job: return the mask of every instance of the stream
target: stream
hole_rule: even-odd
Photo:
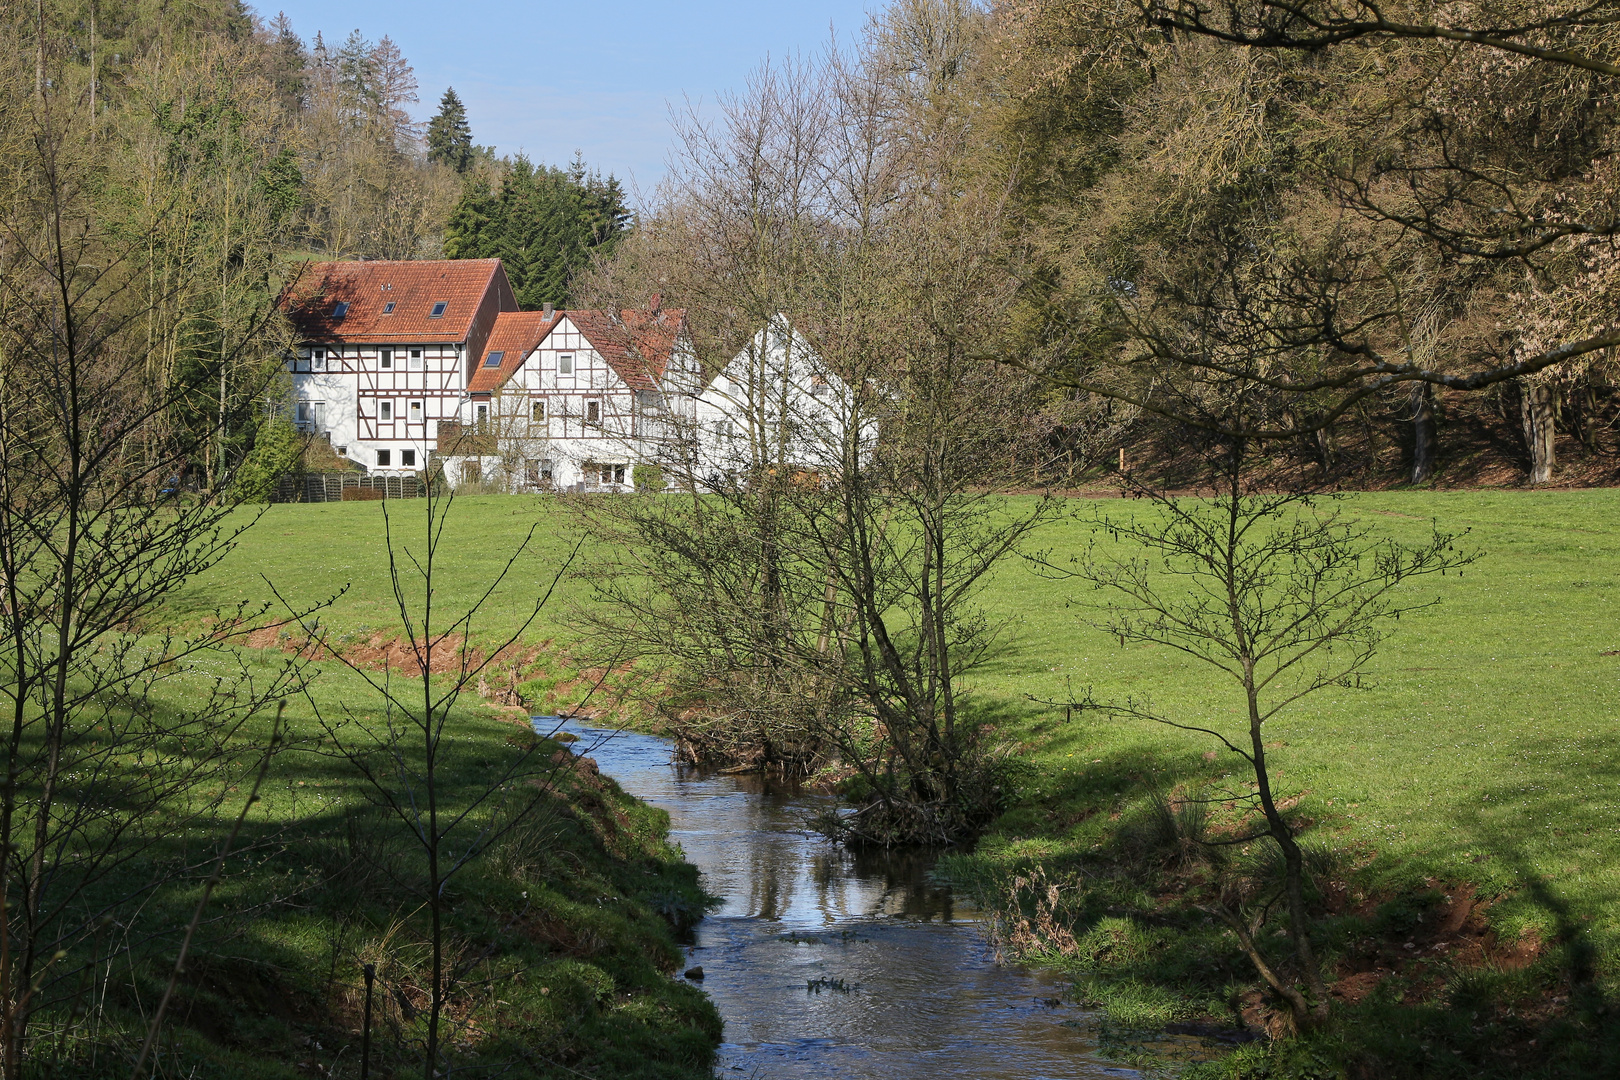
[[[912,852],[849,852],[804,831],[804,819],[830,801],[825,795],[767,783],[759,776],[732,776],[675,765],[667,740],[567,721],[560,728],[579,737],[573,752],[594,758],[627,792],[671,814],[671,839],[701,871],[705,890],[725,900],[697,926],[686,964],[704,968],[703,986],[725,1019],[718,1074],[763,1080],[957,1077],[978,1080],[1075,1080],[1139,1075],[1098,1057],[1089,1014],[1061,999],[1067,984],[1051,973],[998,964],[971,905],[929,876],[932,855]],[[537,717],[542,733],[558,721]]]

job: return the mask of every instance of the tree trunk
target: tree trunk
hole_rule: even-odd
[[[1420,381],[1414,385],[1411,396],[1413,433],[1413,449],[1411,481],[1414,485],[1428,481],[1432,475],[1436,440],[1430,383]]]
[[[1521,385],[1521,410],[1525,441],[1530,459],[1529,483],[1534,484],[1548,483],[1551,479],[1555,463],[1553,393],[1552,387],[1546,383]]]

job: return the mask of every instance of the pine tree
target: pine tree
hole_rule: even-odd
[[[377,70],[373,44],[356,28],[347,38],[335,57],[340,104],[347,116],[356,121],[368,119],[376,113],[378,106]]]
[[[285,13],[280,13],[272,25],[273,40],[267,54],[271,77],[281,100],[283,108],[294,114],[301,112],[308,103],[307,69],[309,58],[302,41],[294,30],[290,20]]]
[[[418,82],[412,67],[398,47],[388,36],[384,35],[372,50],[370,58],[374,76],[375,98],[380,120],[392,134],[396,146],[402,150],[413,146],[420,132],[406,106],[417,103]]]
[[[520,156],[506,163],[498,191],[482,180],[467,186],[446,228],[445,253],[450,258],[501,258],[520,307],[532,310],[548,302],[566,307],[570,275],[598,253],[607,254],[627,230],[629,218],[617,180],[589,172],[578,159],[569,170],[535,164]]]
[[[428,157],[432,161],[447,165],[459,173],[466,173],[471,167],[474,159],[472,137],[464,106],[452,88],[448,88],[442,98],[439,111],[429,122],[427,130]]]

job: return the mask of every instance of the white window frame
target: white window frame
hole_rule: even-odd
[[[423,400],[408,400],[407,422],[412,423],[422,423],[425,415],[425,408]]]
[[[380,399],[378,405],[378,417],[379,421],[388,422],[392,422],[393,418],[393,404],[392,400],[386,399]]]
[[[393,364],[393,349],[380,349],[379,358],[379,366],[380,370],[392,370]]]
[[[558,373],[561,375],[572,375],[574,371],[573,363],[574,359],[574,353],[560,353],[558,356]]]
[[[412,349],[410,351],[408,371],[419,371],[424,370],[423,349]]]

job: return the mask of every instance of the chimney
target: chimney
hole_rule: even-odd
[[[552,320],[554,316],[554,305],[550,302],[546,302],[543,306],[543,316],[546,321]]]
[[[659,312],[661,308],[662,298],[661,292],[656,292],[650,297],[648,308],[650,314],[655,314]]]

